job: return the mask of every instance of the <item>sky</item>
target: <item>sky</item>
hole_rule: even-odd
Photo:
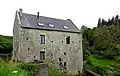
[[[98,18],[103,18],[107,20],[109,18],[116,15],[116,14],[120,15],[120,0],[0,0],[0,35],[5,35],[12,36],[14,20],[15,18],[15,14],[16,10],[19,10],[19,8],[22,8],[24,13],[37,14],[38,11],[39,13],[39,15],[42,16],[50,17],[55,18],[67,20],[65,19],[71,19],[78,28],[80,29],[82,25],[84,25],[90,28],[96,27],[97,26]]]

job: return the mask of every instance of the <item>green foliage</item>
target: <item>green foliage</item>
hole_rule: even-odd
[[[18,67],[23,70],[27,71],[28,72],[28,76],[35,76],[37,73],[40,67],[40,64],[38,63],[33,63],[35,64],[29,63],[24,63],[26,64],[21,64],[16,67]]]
[[[113,75],[111,76],[113,76],[117,74],[118,75],[119,70],[120,72],[120,62],[116,60],[109,60],[105,58],[102,56],[94,55],[92,55],[88,57],[88,63],[87,63],[89,67],[89,69],[103,76]]]
[[[1,36],[0,34],[0,54],[2,54],[11,53],[12,51],[12,45],[13,41],[11,36]]]
[[[70,73],[64,72],[59,70],[53,66],[52,67],[48,67],[48,76],[75,76],[77,75],[68,74]]]
[[[60,76],[60,74],[61,74],[59,70],[58,70],[54,67],[49,67],[48,70],[48,76]]]
[[[119,45],[120,41],[120,33],[119,29],[120,31],[120,26],[116,25],[112,25],[108,27],[109,26],[107,26],[96,28],[91,29],[84,26],[82,33],[83,33],[83,51],[84,55],[83,53],[84,57],[83,55],[84,60],[87,60],[87,57],[91,54],[95,54],[102,55],[107,58],[110,59],[115,59],[120,60],[120,43]]]
[[[93,34],[94,36],[94,30],[86,27],[87,26],[82,26],[81,28],[83,35],[83,56],[84,60],[87,60],[87,58],[91,53],[92,50],[93,52],[93,48],[92,48],[94,44]]]
[[[102,21],[100,17],[98,20],[98,26],[97,27],[109,26],[114,25],[119,25],[120,24],[120,20],[118,15],[114,16],[116,17],[113,16],[111,20],[109,17],[108,21],[104,20],[104,18],[102,18]]]
[[[0,76],[27,76],[28,73],[25,71],[15,67],[14,66],[9,64],[6,62],[2,60],[1,62],[0,60]],[[13,73],[13,71],[19,71],[17,73]]]
[[[108,58],[109,59],[114,59],[118,56],[120,55],[120,47],[119,43],[120,43],[119,37],[120,31],[119,33],[120,27],[120,26],[111,26],[109,27],[105,27],[97,28],[94,33],[94,48],[98,55],[99,54],[100,54]]]

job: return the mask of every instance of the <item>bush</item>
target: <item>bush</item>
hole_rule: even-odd
[[[18,67],[23,70],[27,71],[28,72],[28,76],[35,76],[37,73],[39,69],[40,65],[39,63],[33,63],[35,64],[29,63],[25,63],[27,64],[21,64],[16,67]]]
[[[27,76],[28,72],[25,71],[15,67],[2,60],[0,62],[0,76]],[[13,71],[17,71],[17,73],[13,73]]]
[[[48,70],[48,76],[60,76],[61,72],[60,74],[60,71],[53,67],[49,67]]]

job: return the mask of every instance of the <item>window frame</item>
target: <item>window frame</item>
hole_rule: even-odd
[[[40,60],[45,60],[45,51],[40,51]]]
[[[40,44],[45,44],[46,39],[45,41],[45,35],[40,35]]]
[[[66,44],[70,44],[70,36],[67,36],[66,40]]]
[[[44,27],[45,26],[44,23],[38,22],[38,24],[37,22],[38,26],[40,26]]]

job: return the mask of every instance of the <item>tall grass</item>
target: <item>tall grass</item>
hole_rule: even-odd
[[[14,66],[9,64],[6,62],[2,60],[0,62],[0,76],[27,76],[28,73],[25,71],[15,67]],[[13,71],[17,71],[17,73],[13,73]]]
[[[61,72],[55,68],[53,67],[49,67],[48,70],[48,76],[61,76]]]
[[[40,63],[29,63],[21,64],[23,63],[9,64],[9,63],[2,60],[0,60],[0,76],[36,76],[36,74],[37,74],[40,67]],[[51,66],[49,67],[48,68],[48,76],[72,76],[74,75],[69,75],[68,73],[61,71],[56,68],[54,67],[56,66]],[[13,71],[17,71],[17,73],[13,73]]]

